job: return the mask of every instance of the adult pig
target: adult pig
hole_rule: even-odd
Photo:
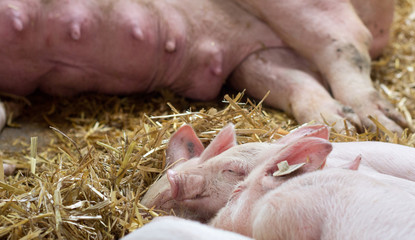
[[[291,144],[256,168],[246,179],[235,188],[227,204],[211,222],[212,226],[240,233],[258,239],[396,239],[412,239],[415,234],[415,196],[355,171],[340,169],[317,170],[322,168],[326,159],[332,148],[331,144],[324,139],[312,138],[307,138]],[[290,164],[306,163],[303,167],[290,175],[274,178],[273,173],[279,169],[278,163],[282,161],[286,161]]]
[[[372,115],[391,130],[400,132],[401,128],[395,122],[405,126],[405,121],[395,109],[378,95],[371,84],[369,76],[370,60],[367,52],[370,48],[375,53],[385,46],[393,13],[393,1],[344,1],[340,3],[330,0],[288,2],[284,1],[212,0],[164,0],[160,1],[106,0],[43,1],[39,0],[2,0],[0,4],[0,91],[22,95],[27,95],[38,89],[50,94],[67,95],[88,91],[115,94],[126,94],[151,91],[160,88],[168,88],[187,97],[204,100],[216,97],[225,80],[233,73],[229,81],[239,89],[245,88],[255,97],[262,98],[266,91],[271,90],[267,103],[290,113],[300,122],[307,122],[311,120],[323,121],[322,116],[330,122],[337,122],[340,129],[344,118],[358,126],[373,126],[367,115]],[[320,82],[326,79],[337,101],[333,99]],[[369,46],[372,34],[375,44]],[[315,64],[321,73],[315,73]],[[262,17],[267,24],[256,17]],[[4,118],[4,110],[0,118]],[[282,38],[290,47],[283,43]]]
[[[299,141],[304,138],[315,137],[327,140],[329,136],[329,129],[323,125],[316,125],[300,127],[273,143],[248,143],[236,146],[234,126],[230,124],[222,130],[205,150],[191,127],[187,125],[182,126],[171,138],[167,150],[167,172],[148,189],[141,202],[148,207],[155,207],[168,211],[173,208],[176,215],[205,222],[213,217],[226,203],[235,185],[246,177],[253,169],[270,156],[278,154],[285,146]],[[401,187],[415,196],[415,175],[415,148],[395,144],[376,142],[351,142],[349,143],[332,143],[333,149],[327,159],[327,168],[334,167],[343,168],[351,165],[359,154],[362,158],[359,171],[392,185]]]
[[[192,240],[196,239],[205,240],[219,239],[240,240],[247,240],[252,239],[242,235],[212,227],[198,222],[171,216],[167,216],[163,217],[157,217],[149,223],[127,235],[121,240]]]

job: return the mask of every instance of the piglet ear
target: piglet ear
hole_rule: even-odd
[[[277,143],[282,144],[290,144],[295,142],[299,140],[300,139],[307,137],[315,137],[324,139],[328,140],[329,138],[329,130],[327,126],[320,124],[316,125],[304,126],[290,132],[290,133],[283,137],[277,140]]]
[[[166,167],[172,164],[176,161],[182,158],[186,160],[194,157],[198,157],[204,151],[204,147],[194,131],[191,126],[187,125],[182,125],[179,129],[171,138],[168,145],[166,152],[167,157],[166,158]]]
[[[223,128],[206,149],[202,154],[200,158],[201,161],[205,161],[227,150],[232,147],[237,145],[236,140],[235,130],[233,124],[228,124],[227,126]]]
[[[308,137],[300,139],[294,143],[290,144],[281,150],[275,157],[270,159],[270,160],[266,166],[266,170],[267,174],[271,174],[278,170],[279,170],[277,164],[285,160],[290,165],[298,164],[302,163],[306,163],[302,168],[301,166],[302,171],[307,172],[315,171],[315,170],[323,168],[327,157],[333,148],[331,143],[325,139],[313,137]]]
[[[358,170],[358,166],[359,167],[361,162],[362,156],[360,153],[352,162],[342,165],[341,168],[353,170]]]

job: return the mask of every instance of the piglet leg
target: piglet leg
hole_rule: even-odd
[[[272,29],[289,45],[302,55],[313,62],[329,84],[334,97],[343,104],[352,107],[365,127],[373,128],[375,124],[367,117],[370,115],[376,118],[389,129],[396,132],[402,132],[400,125],[406,128],[407,124],[402,115],[374,89],[370,77],[370,61],[369,50],[372,39],[372,34],[366,27],[356,13],[350,1],[324,0],[309,1],[303,0],[294,1],[272,0],[237,0],[237,2],[269,24]]]
[[[348,107],[343,105],[332,98],[329,93],[319,81],[320,76],[310,70],[310,65],[303,57],[296,55],[290,48],[276,48],[274,49],[267,49],[251,55],[236,69],[230,81],[233,86],[237,89],[246,89],[247,93],[257,98],[262,98],[269,89],[271,94],[265,99],[265,103],[277,108],[281,109],[292,115],[301,123],[306,123],[314,120],[321,123],[327,122],[334,125],[334,128],[339,131],[344,128],[344,118],[349,124],[360,125],[359,117]]]

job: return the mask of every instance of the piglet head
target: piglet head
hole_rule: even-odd
[[[250,221],[251,214],[254,204],[268,192],[276,188],[293,177],[309,172],[315,171],[324,167],[325,162],[328,155],[332,151],[332,146],[330,142],[322,138],[313,137],[302,138],[295,142],[289,144],[282,149],[277,148],[275,151],[269,151],[260,156],[267,159],[260,165],[253,170],[244,181],[237,185],[230,197],[226,206],[222,208],[216,217],[212,220],[211,225],[228,230],[235,231],[245,235],[250,236],[252,223]],[[294,172],[287,175],[275,177],[273,173],[280,169],[278,164],[285,160],[290,165],[305,163],[303,166]]]
[[[215,201],[211,201],[212,196],[210,192],[213,183],[212,179],[223,166],[213,166],[210,164],[211,160],[236,145],[236,140],[234,126],[230,124],[220,131],[219,133],[205,150],[191,127],[187,125],[182,126],[170,139],[167,150],[166,162],[169,169],[164,175],[151,186],[141,201],[142,204],[149,207],[154,207],[168,211],[173,208],[176,215],[203,221],[204,219],[217,212],[218,208],[214,213],[210,213],[211,208],[217,209]],[[233,187],[230,187],[229,192],[231,192]]]

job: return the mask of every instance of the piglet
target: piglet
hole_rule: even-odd
[[[155,206],[160,209],[168,211],[174,209],[176,215],[187,218],[198,220],[202,222],[212,218],[220,208],[224,206],[230,193],[236,184],[244,179],[247,174],[255,166],[255,162],[251,161],[263,149],[262,144],[258,143],[241,145],[237,146],[233,125],[229,125],[222,129],[217,136],[206,149],[205,149],[193,130],[190,126],[184,125],[172,136],[169,142],[166,154],[166,162],[169,169],[162,177],[151,186],[141,201],[142,204],[149,207]]]
[[[187,125],[182,126],[171,138],[167,149],[167,165],[170,170],[151,186],[143,198],[141,203],[149,207],[155,206],[160,209],[168,211],[172,208],[178,216],[202,221],[206,221],[215,215],[220,208],[224,206],[235,185],[246,177],[253,168],[262,162],[264,158],[267,158],[266,153],[276,153],[288,144],[296,142],[303,138],[314,137],[329,139],[329,129],[323,125],[304,126],[296,129],[274,143],[249,143],[241,145],[236,145],[236,139],[234,127],[230,124],[222,130],[205,150],[192,128]],[[411,173],[415,171],[415,148],[395,144],[375,142],[353,142],[351,143],[333,143],[333,150],[327,161],[327,167],[341,167],[351,164],[358,154],[362,155],[362,164],[359,170],[367,174],[391,183],[397,186],[404,186],[407,190],[415,195],[414,175]]]
[[[235,185],[246,177],[249,173],[261,160],[258,156],[265,150],[278,148],[284,144],[272,143],[249,143],[237,146],[234,126],[230,124],[222,129],[205,150],[193,129],[188,125],[182,126],[171,138],[169,142],[166,155],[167,168],[169,168],[165,174],[149,188],[141,201],[143,205],[150,207],[155,206],[160,209],[167,211],[174,209],[176,215],[182,217],[205,222],[210,219],[226,204],[227,200]],[[319,126],[313,126],[305,133],[301,130],[293,134],[292,139],[300,138],[305,135],[324,138],[328,137],[328,130]]]
[[[151,222],[129,234],[121,240],[191,240],[195,239],[204,240],[223,239],[232,240],[247,240],[252,239],[236,233],[235,233],[215,228],[198,222],[171,216],[167,216],[163,217],[158,217]]]
[[[304,138],[295,143],[290,144],[252,171],[246,179],[235,188],[227,204],[210,223],[213,226],[232,231],[259,239],[412,239],[415,235],[415,196],[356,171],[336,168],[320,170],[324,165],[327,158],[332,149],[332,145],[327,140],[315,138]],[[291,174],[274,178],[273,173],[280,169],[278,164],[285,160],[291,165],[302,163],[306,165]]]
[[[205,150],[203,146],[191,127],[187,125],[182,126],[171,138],[167,150],[167,173],[152,185],[141,201],[145,206],[157,208],[168,211],[173,208],[176,215],[183,217],[205,222],[212,218],[226,203],[235,185],[246,177],[254,167],[269,158],[269,154],[276,154],[285,146],[305,138],[316,137],[327,140],[329,136],[329,129],[323,125],[306,126],[296,129],[274,143],[248,143],[236,146],[236,139],[234,127],[230,124],[222,130]],[[415,149],[397,144],[374,142],[354,142],[350,143],[332,143],[333,150],[327,158],[327,167],[340,167],[349,166],[358,155],[362,156],[361,164],[359,171],[395,186],[403,188],[415,195],[415,175]]]

